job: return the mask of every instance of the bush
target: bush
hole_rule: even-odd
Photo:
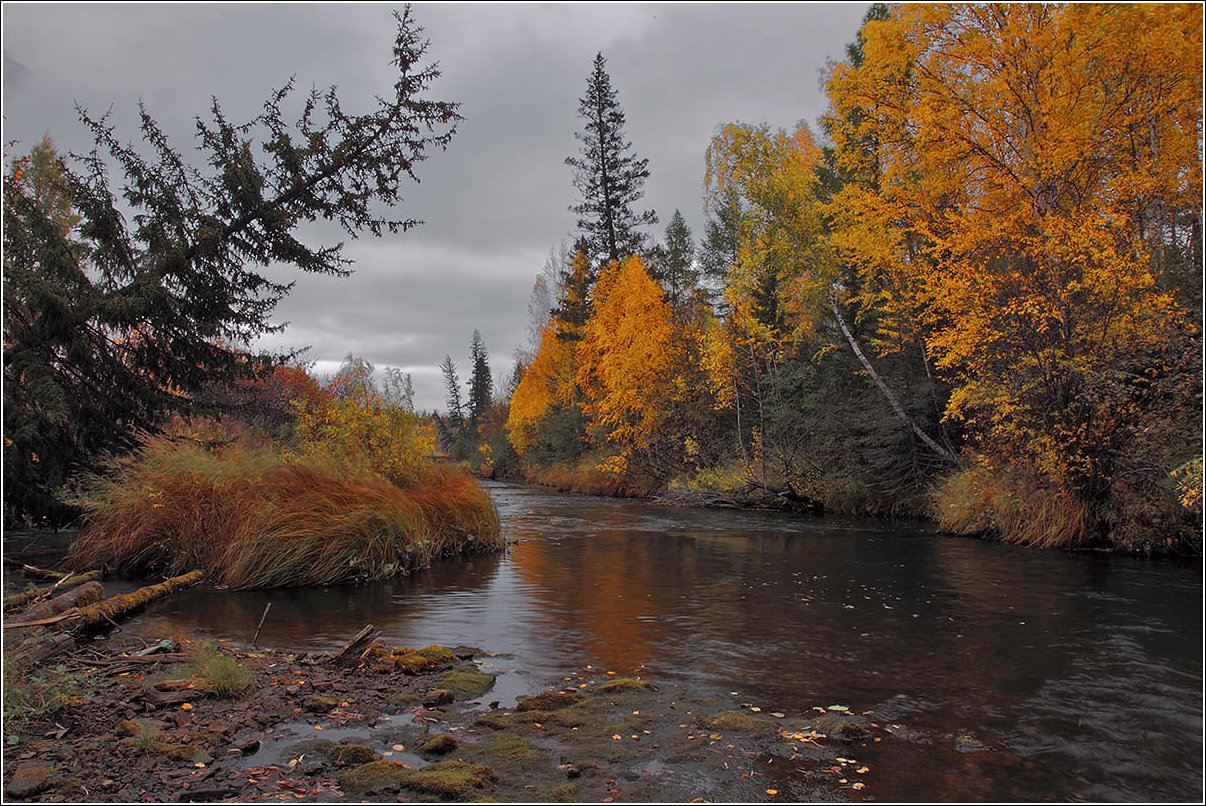
[[[162,436],[146,438],[138,452],[114,461],[110,475],[86,477],[75,498],[86,513],[87,527],[72,549],[70,559],[75,568],[107,565],[120,573],[172,575],[203,568],[215,584],[239,589],[334,584],[386,577],[426,566],[433,558],[457,553],[502,550],[503,542],[497,513],[490,499],[463,470],[440,467],[417,467],[410,482],[402,487],[344,457],[313,451],[296,457],[271,448],[250,449],[237,444],[212,450]]]

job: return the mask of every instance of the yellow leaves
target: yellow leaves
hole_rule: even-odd
[[[520,382],[513,393],[507,425],[508,438],[521,456],[526,454],[531,445],[534,431],[541,419],[546,416],[555,404],[573,405],[576,394],[576,342],[558,338],[557,323],[550,323],[542,335],[541,344],[530,366],[525,369]]]
[[[585,338],[581,343],[578,379],[585,398],[584,409],[592,421],[606,428],[610,440],[625,452],[646,447],[657,433],[677,396],[673,381],[680,359],[678,338],[671,309],[664,300],[662,289],[649,275],[640,259],[634,255],[619,264],[612,264],[601,273],[594,291],[595,309],[584,330]]]

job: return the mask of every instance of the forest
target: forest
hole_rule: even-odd
[[[421,65],[425,44],[409,13],[399,20],[397,97],[360,116],[345,112],[334,90],[305,95],[296,127],[286,122],[295,91],[284,85],[246,125],[229,122],[217,101],[198,129],[210,171],[186,162],[144,110],[140,148],[121,142],[105,118],[83,115],[97,148],[69,167],[48,139],[14,162],[4,184],[4,462],[6,523],[70,523],[79,517],[128,519],[143,499],[119,500],[125,479],[170,472],[185,449],[216,457],[215,479],[272,466],[357,468],[367,484],[426,484],[432,455],[447,456],[478,473],[588,492],[657,497],[674,503],[773,506],[805,511],[932,519],[942,531],[1040,547],[1107,548],[1154,554],[1201,551],[1202,431],[1202,94],[1200,18],[1190,6],[875,6],[825,81],[829,107],[818,129],[733,122],[717,126],[702,165],[707,226],[697,238],[677,210],[658,236],[656,214],[641,204],[650,166],[625,135],[625,115],[600,53],[580,102],[579,154],[566,158],[578,194],[577,230],[550,251],[533,288],[527,332],[508,384],[494,381],[482,336],[474,331],[468,387],[445,356],[446,411],[415,413],[409,377],[351,356],[334,378],[314,379],[298,356],[257,353],[244,345],[272,328],[272,310],[290,289],[254,267],[280,262],[305,273],[342,275],[349,269],[338,245],[311,247],[296,232],[303,221],[332,221],[351,236],[408,230],[418,222],[381,216],[374,204],[401,202],[400,188],[429,153],[448,147],[460,116],[457,105],[423,96],[439,70]]]
[[[641,231],[651,217],[633,207],[648,169],[623,138],[623,115],[600,58],[582,100],[583,156],[570,161],[583,196],[577,243],[553,252],[533,294],[532,341],[523,357],[505,428],[523,476],[572,489],[665,495],[681,501],[769,501],[816,511],[933,518],[947,533],[992,535],[1016,544],[1050,547],[1108,547],[1141,552],[1198,552],[1201,546],[1202,396],[1201,72],[1193,42],[1201,23],[1189,7],[874,6],[843,62],[831,66],[826,84],[830,105],[819,132],[730,122],[717,128],[705,158],[707,229],[697,244],[676,210],[659,242]]]

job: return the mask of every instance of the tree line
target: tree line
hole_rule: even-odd
[[[529,336],[507,420],[507,432],[527,476],[586,489],[640,492],[718,489],[830,511],[934,516],[947,531],[997,534],[1015,543],[1051,546],[1112,546],[1145,551],[1200,550],[1201,474],[1201,70],[1201,16],[1184,6],[875,6],[825,83],[830,103],[819,134],[803,123],[787,131],[736,122],[718,127],[705,154],[705,234],[697,246],[677,211],[659,244],[643,233],[656,217],[637,210],[649,169],[623,134],[624,118],[600,54],[581,102],[581,155],[568,159],[581,198],[576,244],[553,251],[534,288]]]

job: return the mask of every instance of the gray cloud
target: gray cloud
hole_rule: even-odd
[[[358,270],[348,279],[302,276],[278,313],[291,327],[264,342],[272,347],[314,346],[308,356],[328,371],[348,352],[413,373],[421,408],[441,407],[444,393],[437,365],[447,352],[466,373],[470,332],[481,329],[498,375],[506,373],[513,348],[523,342],[528,294],[549,247],[572,231],[574,195],[564,158],[576,152],[577,106],[595,53],[602,51],[628,121],[627,136],[651,167],[644,204],[657,210],[663,226],[677,207],[700,234],[704,151],[716,125],[735,120],[788,127],[802,119],[814,123],[826,105],[818,82],[827,60],[840,57],[865,12],[866,5],[521,5],[419,4],[414,8],[443,72],[432,94],[461,102],[465,120],[450,148],[419,166],[421,184],[405,189],[401,215],[425,219],[426,225],[405,235],[349,243]],[[111,107],[120,134],[133,138],[139,98],[181,147],[190,147],[194,120],[216,95],[234,120],[255,114],[269,91],[296,74],[299,88],[338,84],[349,110],[390,87],[391,6],[381,5],[4,5],[4,139],[31,145],[49,132],[62,150],[84,151],[90,146],[73,110],[76,101],[98,113]]]

